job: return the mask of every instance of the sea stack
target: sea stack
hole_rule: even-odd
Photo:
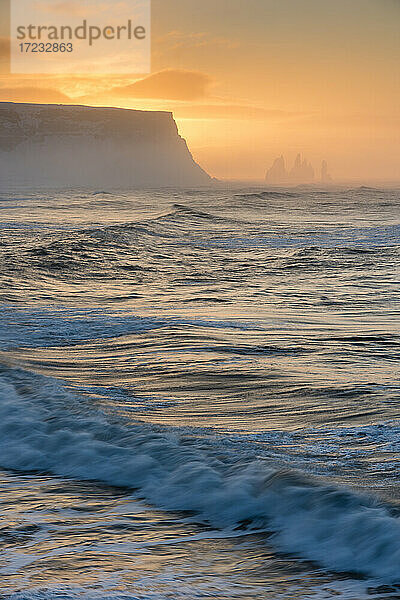
[[[322,161],[321,170],[321,181],[324,185],[325,184],[332,182],[332,178],[329,173],[328,170],[328,166],[326,160],[324,160]]]
[[[271,167],[267,172],[266,177],[266,182],[273,184],[283,184],[288,182],[288,174],[286,170],[284,157],[282,155],[276,159]]]
[[[271,168],[267,171],[266,178],[266,182],[275,185],[289,185],[308,184],[313,183],[315,176],[314,169],[307,159],[301,157],[301,154],[297,154],[294,164],[289,173],[286,169],[284,157],[281,156],[275,160]]]

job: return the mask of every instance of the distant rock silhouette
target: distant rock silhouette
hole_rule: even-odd
[[[271,168],[267,171],[265,179],[267,183],[275,185],[291,185],[310,184],[315,182],[315,172],[312,164],[299,153],[296,157],[293,167],[290,171],[286,171],[285,160],[283,155],[275,159]],[[318,181],[324,184],[328,184],[332,182],[332,178],[328,170],[327,160],[323,160],[321,165],[320,178]]]
[[[321,182],[326,184],[332,182],[332,178],[329,173],[328,170],[328,166],[326,160],[324,160],[322,161],[321,170]]]
[[[282,155],[278,158],[276,158],[271,168],[267,172],[266,177],[266,181],[270,183],[274,183],[281,184],[288,183],[289,176],[286,170],[284,157]]]
[[[294,165],[289,175],[289,179],[291,183],[302,184],[310,183],[314,181],[315,173],[313,168],[311,164],[305,159],[302,160],[300,154],[298,154],[295,161]]]
[[[297,184],[306,184],[314,182],[315,174],[314,169],[310,163],[305,159],[303,159],[299,153],[296,157],[294,164],[290,172],[287,172],[285,165],[285,161],[283,156],[281,156],[275,160],[271,168],[267,171],[266,178],[267,183],[279,185],[288,184],[296,185]]]

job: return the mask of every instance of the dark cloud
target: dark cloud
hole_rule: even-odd
[[[5,37],[0,37],[0,56],[4,56],[6,53],[8,56],[9,52],[9,38]]]
[[[112,89],[112,94],[121,97],[155,99],[178,100],[193,100],[203,98],[207,95],[207,90],[210,83],[210,79],[208,75],[195,71],[172,69],[168,69],[153,74],[145,78],[127,86],[117,87]]]
[[[7,102],[19,102],[42,103],[57,103],[64,104],[72,102],[68,96],[57,90],[49,88],[27,87],[17,87],[13,88],[9,87],[0,88],[0,101]]]

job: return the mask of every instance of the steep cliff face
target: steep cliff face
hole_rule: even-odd
[[[171,113],[130,110],[126,109],[77,106],[0,103],[0,186],[4,188],[8,183],[57,187],[89,186],[102,187],[148,187],[208,185],[213,181],[196,163],[191,155],[184,139],[179,136],[176,124]]]

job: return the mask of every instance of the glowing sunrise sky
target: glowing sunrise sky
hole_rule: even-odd
[[[0,74],[0,100],[92,104],[156,110],[172,110],[181,133],[187,140],[194,157],[214,177],[236,179],[262,179],[274,158],[283,153],[291,161],[297,152],[303,152],[317,168],[323,158],[328,160],[330,171],[336,180],[356,179],[362,181],[383,180],[400,181],[400,0],[152,0],[152,75],[44,76]],[[3,55],[8,50],[3,18],[0,45]]]

